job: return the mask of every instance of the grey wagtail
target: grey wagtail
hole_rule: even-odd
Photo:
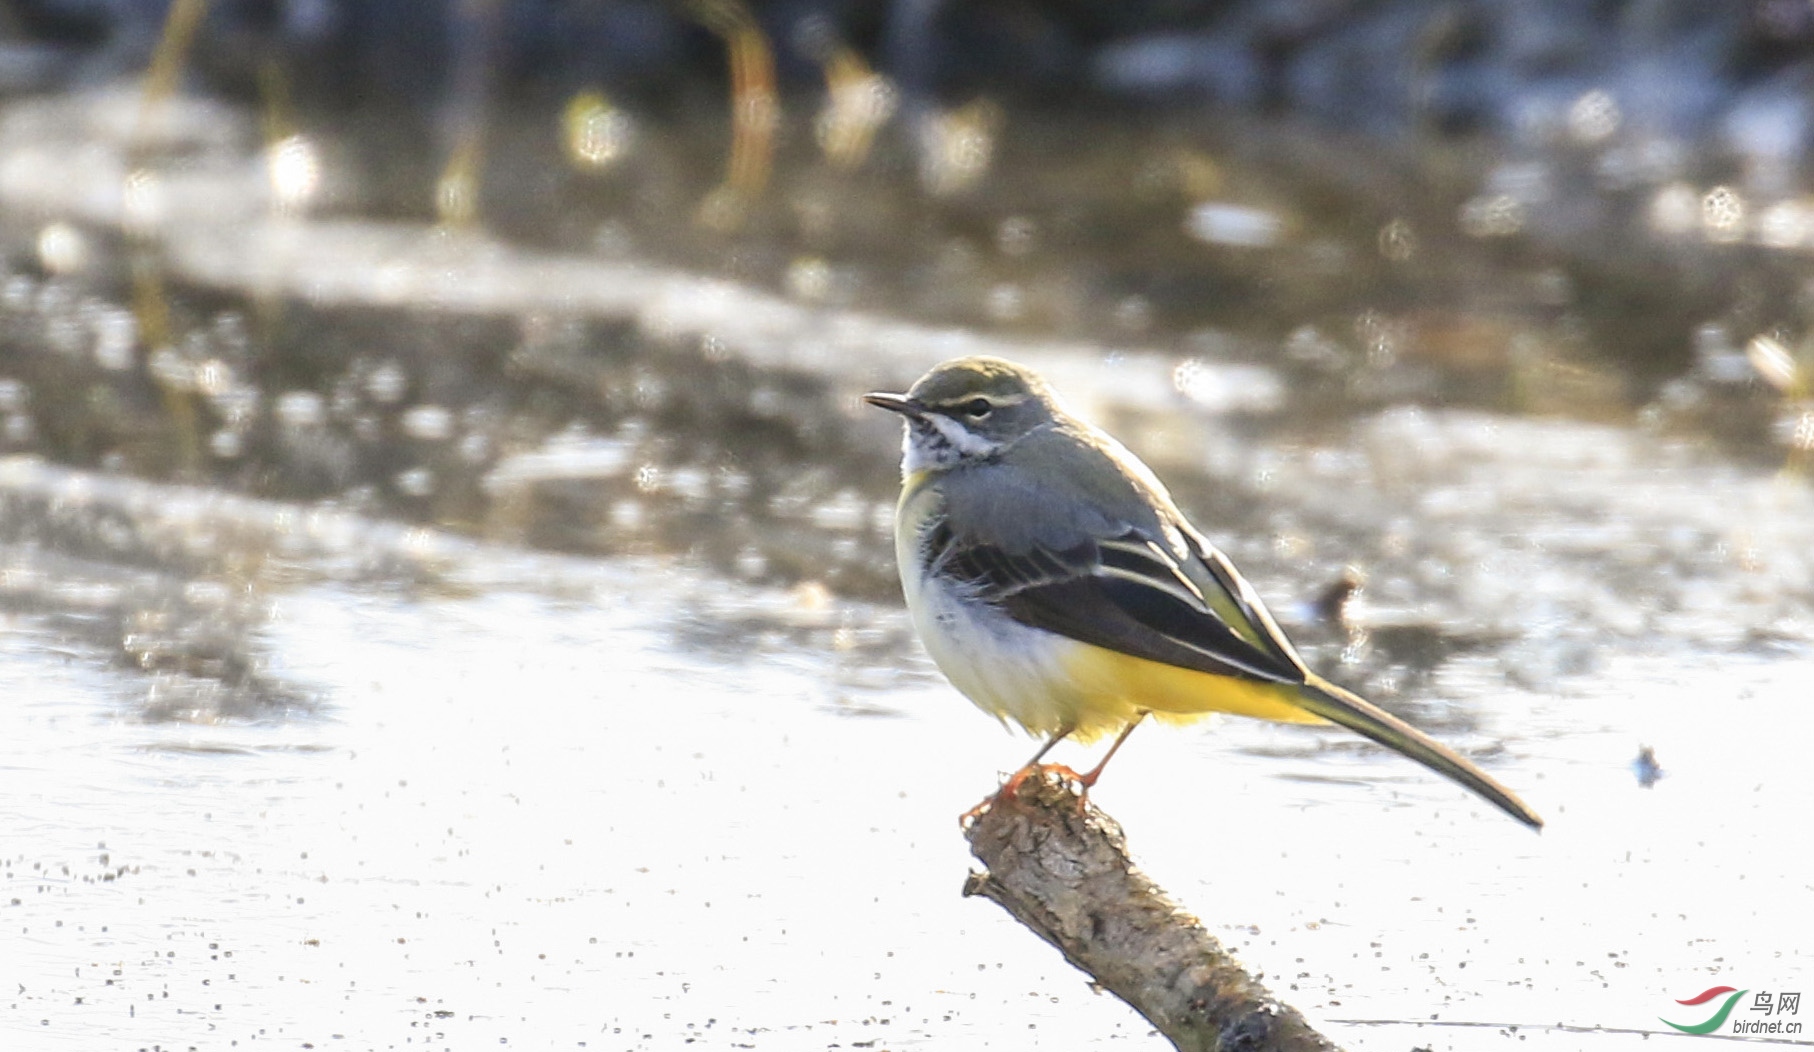
[[[1120,732],[1099,765],[1079,778],[1086,790],[1145,715],[1180,722],[1216,712],[1287,722],[1333,721],[1450,777],[1527,825],[1540,829],[1542,820],[1514,794],[1453,751],[1385,711],[1310,671],[1250,585],[1226,558],[1188,522],[1152,471],[1111,436],[1066,411],[1041,378],[1015,362],[972,356],[939,364],[903,394],[871,393],[864,400],[904,417],[903,488],[896,514],[896,552],[904,593],[918,634],[935,662],[958,689],[985,711],[1047,739],[1008,790],[1065,737],[1087,741],[1112,731]]]

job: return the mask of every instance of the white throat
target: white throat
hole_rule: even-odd
[[[997,451],[1001,445],[975,434],[956,421],[937,413],[908,420],[904,430],[902,472],[906,476],[931,468],[950,468],[965,459],[987,456]]]

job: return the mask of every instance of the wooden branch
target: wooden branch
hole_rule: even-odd
[[[1066,770],[1042,766],[1020,782],[1016,793],[999,795],[980,808],[964,831],[973,853],[988,869],[970,874],[963,893],[989,898],[1064,954],[1068,961],[1139,1012],[1182,1052],[1333,1052],[1337,1046],[1310,1027],[1296,1010],[1276,1000],[1193,918],[1131,864],[1119,824],[1079,796]]]

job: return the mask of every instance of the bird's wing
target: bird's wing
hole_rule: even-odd
[[[1215,549],[1191,535],[1191,554],[1180,559],[1162,540],[1132,526],[1111,537],[1087,539],[1062,551],[1035,544],[1020,552],[958,536],[942,525],[926,539],[933,570],[1019,622],[1108,649],[1182,668],[1266,682],[1302,684],[1307,674],[1250,587]]]

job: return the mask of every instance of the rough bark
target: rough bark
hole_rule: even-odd
[[[963,893],[989,898],[1064,954],[1068,961],[1139,1012],[1182,1052],[1331,1052],[1337,1047],[1311,1027],[1295,1009],[1276,1000],[1209,933],[1130,862],[1121,830],[1114,820],[1080,797],[1064,771],[1042,767],[1024,779],[1012,795],[1002,794],[985,804],[968,823],[965,833],[974,854],[988,869],[970,874]]]

